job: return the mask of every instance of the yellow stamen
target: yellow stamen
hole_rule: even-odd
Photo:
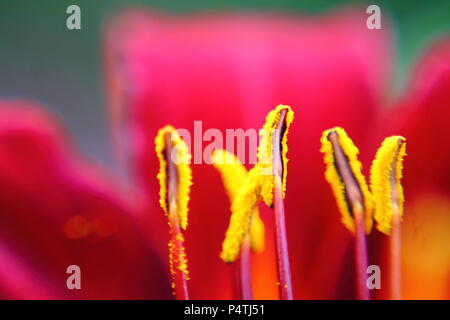
[[[233,201],[231,207],[232,213],[229,226],[226,233],[222,248],[221,257],[225,262],[231,262],[235,261],[239,254],[242,243],[246,234],[248,234],[254,210],[260,199],[261,187],[259,182],[260,170],[259,166],[255,165],[249,172],[242,186]]]
[[[377,221],[377,229],[386,234],[390,234],[392,227],[394,212],[402,216],[404,199],[403,189],[400,182],[402,177],[403,159],[406,153],[406,138],[399,136],[392,136],[385,139],[377,152],[371,168],[371,190],[373,194],[375,207],[374,219]]]
[[[158,131],[157,137],[155,139],[156,152],[160,165],[160,169],[157,177],[160,184],[160,204],[163,210],[168,214],[169,201],[168,196],[168,176],[167,172],[168,166],[165,153],[166,147],[166,134],[170,134],[172,147],[171,157],[170,161],[175,163],[177,171],[177,186],[176,199],[177,211],[179,218],[181,228],[185,230],[187,226],[187,219],[190,188],[192,184],[192,175],[189,163],[190,163],[191,156],[185,143],[172,126],[168,125]]]
[[[212,163],[216,169],[220,172],[225,189],[230,200],[232,202],[236,196],[244,181],[247,176],[247,170],[245,167],[235,155],[225,150],[214,150],[211,156]]]
[[[185,249],[183,245],[184,241],[184,237],[181,232],[175,234],[171,240],[170,240],[168,245],[169,247],[169,256],[170,272],[172,277],[176,277],[177,269],[183,273],[184,273],[186,280],[189,280],[189,275],[187,261],[187,257]],[[175,283],[173,280],[172,284],[172,288],[175,288]]]
[[[365,227],[366,233],[370,232],[372,225],[373,200],[365,179],[361,171],[362,166],[357,157],[359,151],[343,129],[339,127],[337,127],[324,131],[321,140],[322,146],[321,151],[324,155],[326,166],[325,176],[331,187],[342,215],[342,222],[353,234],[355,230],[355,223],[353,215],[353,208],[358,205],[362,205],[364,209],[365,219]]]
[[[264,251],[265,245],[265,227],[264,223],[259,214],[259,211],[256,207],[252,216],[251,224],[250,229],[250,247],[252,251],[256,253],[260,253]]]
[[[248,173],[245,167],[235,155],[225,150],[214,150],[211,157],[214,167],[220,172],[224,186],[226,190],[231,203],[233,202],[240,189],[243,185]],[[264,224],[259,215],[259,211],[256,206],[252,215],[250,230],[250,248],[255,252],[262,252],[264,249],[265,243],[264,245],[265,229]]]
[[[289,127],[293,120],[294,116],[292,109],[288,106],[283,105],[279,105],[267,115],[265,123],[261,131],[261,140],[258,149],[258,162],[261,167],[261,176],[262,196],[265,203],[270,207],[273,205],[273,190],[274,186],[273,167],[273,135],[279,124],[280,120],[285,120],[281,127],[281,133],[282,137],[281,142],[282,172],[282,187],[283,197],[285,196],[287,171],[287,150],[287,138]],[[282,114],[286,113],[284,119],[282,119]]]

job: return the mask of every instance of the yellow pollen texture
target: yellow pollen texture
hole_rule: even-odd
[[[250,247],[252,251],[256,253],[260,253],[264,251],[265,245],[265,227],[264,223],[259,214],[259,211],[255,205],[255,207],[254,212],[251,219],[250,234]]]
[[[249,231],[253,212],[258,203],[260,198],[261,188],[259,181],[260,169],[258,164],[249,171],[249,172],[232,203],[231,208],[232,213],[229,224],[222,247],[221,258],[227,263],[235,261],[239,254],[241,246],[245,236]]]
[[[372,219],[373,203],[372,196],[367,185],[366,180],[361,171],[362,166],[357,157],[359,151],[343,128],[336,127],[331,129],[324,131],[321,140],[321,152],[324,153],[324,160],[326,165],[325,178],[330,184],[338,206],[342,216],[341,221],[353,234],[355,230],[355,225],[350,206],[346,198],[346,187],[337,169],[335,162],[335,151],[331,142],[329,136],[333,131],[337,134],[340,147],[347,160],[347,164],[355,179],[362,194],[365,218],[365,225],[366,233],[370,233],[372,226]]]
[[[377,223],[377,229],[386,234],[390,234],[392,227],[394,209],[397,209],[397,213],[401,215],[403,214],[404,195],[401,183],[403,164],[403,159],[406,154],[406,138],[399,136],[391,136],[384,140],[377,152],[371,168],[371,190],[373,194],[375,207],[374,219]]]
[[[243,185],[245,180],[248,175],[248,171],[245,167],[235,155],[225,150],[215,150],[211,157],[214,167],[220,172],[224,186],[227,192],[230,201],[232,204],[240,189]],[[263,222],[259,215],[259,211],[256,205],[251,219],[250,234],[250,246],[253,252],[263,252],[265,245],[264,241],[265,239],[265,227]]]
[[[186,280],[189,280],[189,275],[187,263],[187,258],[184,246],[183,247],[184,237],[179,231],[175,236],[172,237],[168,244],[169,248],[169,255],[170,271],[173,279],[175,279],[177,271],[178,270],[185,274]],[[175,283],[176,282],[172,281],[172,288],[175,289]]]
[[[258,147],[258,162],[261,168],[261,177],[260,177],[262,189],[262,197],[265,203],[270,207],[272,206],[273,200],[274,177],[273,176],[273,148],[279,146],[273,146],[273,134],[280,120],[282,110],[287,110],[285,118],[285,130],[281,139],[281,153],[283,168],[282,186],[283,196],[285,198],[287,171],[287,153],[288,149],[287,144],[287,137],[290,125],[292,122],[294,117],[294,113],[290,107],[285,105],[278,105],[274,110],[270,111],[266,118],[266,121],[260,133],[261,137],[260,143]]]
[[[215,150],[211,156],[212,163],[221,175],[224,187],[231,202],[233,201],[247,176],[248,173],[245,167],[235,155],[225,150]]]
[[[171,161],[174,161],[177,169],[177,210],[181,228],[185,230],[187,226],[188,214],[188,206],[190,190],[192,183],[192,172],[189,164],[191,157],[187,146],[172,126],[168,125],[158,131],[158,133],[155,139],[155,148],[158,159],[159,160],[160,168],[157,178],[159,180],[160,188],[160,205],[164,211],[168,214],[168,184],[167,180],[168,176],[167,172],[168,168],[165,152],[167,146],[165,137],[168,132],[171,136],[172,150]]]

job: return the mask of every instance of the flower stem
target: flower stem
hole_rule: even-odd
[[[187,262],[186,255],[183,243],[184,239],[181,230],[177,217],[177,213],[175,209],[172,209],[177,206],[171,205],[170,210],[169,224],[170,228],[170,240],[169,244],[171,269],[174,293],[177,300],[189,300],[189,297],[187,285]]]
[[[391,273],[390,277],[391,285],[391,300],[401,300],[401,218],[399,210],[397,204],[392,207],[394,208],[392,226],[392,232],[390,238],[390,265]]]
[[[169,244],[170,256],[170,269],[172,277],[172,285],[176,299],[179,300],[188,300],[189,298],[187,284],[188,275],[186,254],[183,243],[184,239],[183,235],[181,231],[180,222],[177,206],[178,178],[178,172],[176,166],[171,157],[172,151],[171,137],[169,133],[166,136],[166,158],[167,164],[168,194],[169,211],[168,215],[169,223],[170,240]]]
[[[293,294],[291,276],[290,265],[288,253],[288,247],[286,234],[286,230],[284,206],[282,195],[282,188],[281,179],[278,175],[274,175],[274,210],[276,233],[277,259],[278,275],[278,281],[280,297],[281,300],[293,300]]]
[[[235,292],[236,298],[240,300],[252,300],[253,296],[251,278],[251,272],[250,249],[250,240],[249,235],[246,235],[241,248],[239,261],[236,262],[235,267],[235,281],[236,285]]]
[[[364,212],[361,204],[357,203],[353,208],[353,212],[355,224],[355,264],[357,280],[357,292],[359,300],[370,300],[369,291],[367,285],[367,268],[368,266],[367,249],[364,224]]]
[[[293,295],[289,258],[288,253],[288,247],[286,234],[286,230],[284,206],[282,180],[284,170],[281,152],[282,145],[281,141],[286,127],[286,116],[287,110],[282,110],[280,116],[272,137],[272,158],[274,185],[273,191],[274,201],[273,206],[276,231],[277,260],[278,276],[278,282],[280,297],[281,300],[293,300]]]

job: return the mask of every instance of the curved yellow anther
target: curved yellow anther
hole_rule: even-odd
[[[351,232],[355,232],[355,226],[352,209],[357,204],[352,202],[360,202],[364,209],[366,234],[370,232],[372,225],[373,200],[365,179],[361,171],[362,166],[357,157],[359,151],[341,127],[336,127],[331,129],[324,131],[321,140],[322,147],[320,151],[324,154],[324,159],[326,166],[325,177],[330,184],[338,205],[338,207],[342,215],[342,222]],[[335,139],[336,145],[331,141]],[[344,176],[347,171],[348,175]]]
[[[232,213],[229,224],[222,247],[221,258],[226,262],[231,262],[235,261],[239,254],[242,243],[246,234],[248,234],[254,210],[260,199],[261,187],[259,182],[260,170],[259,166],[255,165],[249,172],[232,203],[231,208]]]
[[[272,206],[273,200],[274,177],[273,176],[273,153],[274,147],[279,148],[273,145],[273,137],[276,129],[281,130],[281,149],[282,171],[282,185],[283,197],[285,196],[287,172],[287,153],[288,149],[287,144],[287,137],[290,125],[292,122],[295,114],[289,106],[282,105],[278,105],[274,110],[270,111],[266,118],[266,121],[261,131],[260,130],[261,138],[258,148],[258,162],[261,168],[261,176],[262,196],[265,203],[270,207]]]
[[[248,174],[247,170],[245,167],[235,155],[225,150],[214,150],[211,156],[212,162],[215,168],[220,172],[224,186],[226,190],[231,204],[233,202],[240,189],[243,185]],[[265,229],[264,224],[259,215],[259,211],[256,204],[251,218],[250,235],[250,248],[255,252],[262,252],[264,249]]]
[[[378,230],[386,234],[390,234],[394,214],[402,215],[403,211],[404,195],[401,183],[403,164],[403,158],[406,153],[406,139],[401,136],[391,136],[384,140],[377,152],[371,168],[371,190],[373,194],[375,207],[374,219],[376,220]]]
[[[216,169],[220,172],[225,189],[230,200],[231,203],[235,198],[247,175],[247,170],[245,167],[235,155],[225,150],[214,150],[211,156],[212,163]]]
[[[169,161],[173,161],[177,170],[177,175],[175,178],[177,182],[176,200],[177,210],[181,228],[186,230],[188,217],[188,207],[190,188],[192,184],[192,175],[190,165],[189,165],[191,157],[187,146],[173,127],[168,125],[158,131],[158,133],[155,139],[155,147],[157,156],[159,160],[160,168],[159,172],[157,176],[160,186],[160,205],[164,211],[168,214],[169,201],[168,196],[168,160],[166,154],[167,142],[166,135],[170,134],[171,150],[171,155]]]
[[[264,251],[265,245],[265,227],[264,223],[259,214],[259,211],[256,207],[255,210],[253,214],[251,219],[250,234],[250,247],[252,251],[256,253],[260,253]]]

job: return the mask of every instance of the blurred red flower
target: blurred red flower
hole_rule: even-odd
[[[340,223],[334,199],[323,176],[324,166],[319,152],[321,131],[336,125],[343,126],[361,149],[366,176],[378,145],[387,134],[404,134],[408,139],[405,186],[407,199],[404,239],[405,297],[448,298],[449,272],[449,245],[445,241],[426,260],[439,260],[432,276],[416,267],[417,252],[409,247],[430,238],[434,245],[449,231],[448,182],[448,153],[433,154],[425,173],[422,168],[432,153],[424,152],[448,138],[448,102],[450,89],[447,81],[450,59],[442,52],[445,48],[442,44],[433,49],[437,53],[421,62],[421,73],[414,76],[415,83],[400,101],[403,106],[399,116],[395,114],[400,108],[386,108],[393,51],[388,21],[383,21],[383,30],[366,29],[364,10],[349,10],[318,18],[270,14],[205,14],[178,16],[168,16],[140,10],[132,10],[114,18],[106,29],[104,49],[112,128],[119,155],[129,163],[136,180],[146,191],[150,202],[155,203],[158,185],[153,180],[158,168],[151,143],[157,129],[168,123],[192,131],[194,120],[201,120],[204,128],[260,128],[267,112],[280,103],[292,106],[297,116],[289,136],[289,172],[286,204],[288,236],[296,298],[353,298],[354,294],[351,236]],[[230,298],[232,277],[229,268],[218,258],[229,215],[228,203],[217,172],[209,165],[193,165],[194,186],[192,191],[190,223],[187,233],[187,242],[192,278],[190,288],[193,298]],[[255,298],[277,298],[276,273],[272,236],[273,226],[271,212],[266,210],[262,213],[268,230],[267,249],[264,254],[255,256],[253,267]],[[435,196],[436,177],[441,176],[444,184],[440,205],[445,213],[437,213],[427,207],[426,211],[439,221],[441,232],[431,239],[428,227],[411,230],[419,214],[416,206],[426,191]],[[386,237],[375,231],[370,240],[371,261],[384,265],[383,246]],[[435,284],[441,291],[425,291],[414,278]],[[164,232],[165,218],[160,214],[160,222],[147,228]],[[386,298],[388,290],[382,290],[373,296]],[[425,88],[419,97],[416,89],[417,85]],[[387,277],[383,277],[383,287],[387,287]],[[159,248],[167,239],[162,236]],[[388,130],[387,120],[392,124]]]
[[[142,208],[131,202],[140,198],[111,180],[100,169],[79,156],[63,130],[57,125],[55,120],[39,107],[27,101],[0,101],[0,299],[114,299],[169,298],[170,294],[167,272],[147,236],[139,231],[134,217]],[[81,268],[81,290],[69,290],[66,285],[66,268],[74,264]]]
[[[140,9],[128,11],[112,18],[105,28],[103,47],[113,142],[120,160],[131,170],[134,187],[123,186],[97,167],[79,156],[64,132],[49,115],[27,102],[0,102],[0,231],[0,298],[170,298],[167,253],[168,232],[166,219],[158,204],[157,162],[153,143],[157,130],[167,123],[192,131],[194,120],[201,120],[204,129],[260,128],[265,114],[277,104],[291,105],[297,115],[289,136],[289,167],[286,206],[289,245],[295,297],[301,299],[354,298],[354,287],[351,236],[341,224],[333,196],[323,176],[324,166],[319,150],[321,131],[336,125],[344,127],[360,149],[366,175],[378,143],[389,134],[403,134],[408,140],[404,184],[406,199],[403,233],[403,283],[405,298],[450,298],[450,292],[450,155],[446,147],[449,141],[450,73],[450,51],[448,42],[439,43],[424,57],[405,95],[392,108],[386,98],[393,54],[388,22],[383,20],[383,30],[367,30],[365,10],[351,10],[316,18],[271,14],[212,14],[166,16]],[[232,298],[232,272],[218,257],[229,218],[229,204],[218,174],[211,165],[195,164],[186,242],[190,273],[189,289],[193,299],[213,299]],[[278,298],[271,210],[262,209],[262,216],[267,228],[266,251],[252,257],[255,299]],[[386,266],[384,242],[387,238],[374,230],[370,237],[371,262]],[[79,264],[83,275],[82,290],[68,290],[65,286],[67,265]],[[387,280],[384,276],[382,289],[373,296],[387,299]]]
[[[131,166],[137,180],[155,204],[158,187],[154,179],[157,169],[152,143],[157,130],[167,123],[193,131],[193,120],[201,120],[204,128],[260,128],[268,111],[279,103],[291,105],[296,113],[296,120],[289,137],[289,177],[286,203],[288,231],[294,286],[298,298],[352,297],[352,273],[347,264],[350,237],[333,214],[336,210],[333,201],[322,201],[329,193],[329,187],[323,179],[323,163],[318,151],[321,132],[328,127],[338,124],[348,128],[357,142],[367,138],[367,125],[375,115],[390,60],[390,43],[387,33],[367,30],[363,12],[351,11],[316,19],[309,19],[283,15],[270,16],[241,14],[168,17],[141,11],[131,11],[114,20],[107,30],[105,44],[106,66],[116,143],[124,140],[129,153]],[[193,165],[194,185],[192,189],[190,223],[187,235],[187,246],[192,277],[190,290],[193,298],[230,298],[232,280],[229,268],[218,257],[229,217],[229,204],[215,169],[206,165]],[[255,298],[277,298],[276,275],[273,242],[269,237],[266,253],[255,257],[254,269],[255,283]],[[273,226],[270,212],[262,212],[270,236]],[[148,227],[165,233],[165,217],[161,216],[160,223]],[[119,128],[125,128],[126,139],[120,137]],[[161,247],[167,238],[161,237]],[[218,182],[210,184],[213,176]]]

